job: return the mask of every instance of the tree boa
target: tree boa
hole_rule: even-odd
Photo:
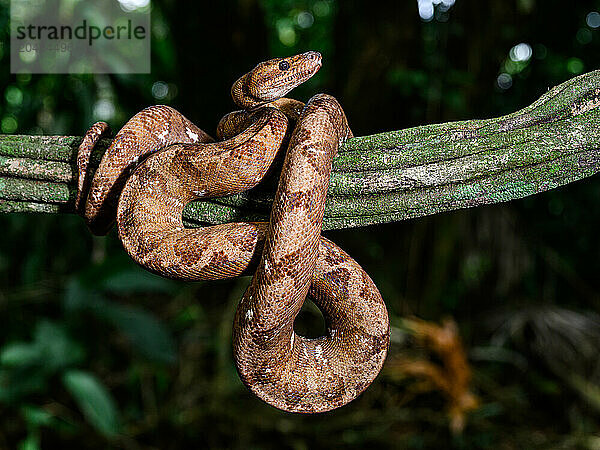
[[[263,62],[236,81],[232,88],[233,99],[243,110],[227,114],[217,126],[218,143],[178,112],[167,106],[152,106],[138,113],[118,132],[103,158],[90,184],[87,178],[89,157],[95,143],[108,127],[103,121],[90,127],[78,152],[78,192],[76,205],[94,234],[106,234],[116,216],[119,236],[128,254],[144,268],[167,277],[186,280],[214,280],[255,274],[236,311],[233,329],[234,357],[241,379],[249,389],[266,402],[285,411],[309,413],[326,411],[342,406],[357,397],[375,379],[383,364],[389,344],[389,326],[386,308],[379,291],[364,270],[338,246],[320,235],[331,165],[340,143],[352,135],[343,111],[336,99],[324,94],[316,95],[306,104],[284,97],[288,92],[311,77],[321,66],[321,55],[317,51]],[[285,159],[269,222],[241,222],[198,228],[184,228],[181,211],[188,202],[236,193],[255,187],[272,167],[277,154],[286,150]],[[308,294],[325,317],[326,335],[312,340],[295,334],[294,321]]]

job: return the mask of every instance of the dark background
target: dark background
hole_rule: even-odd
[[[412,379],[399,380],[388,368],[358,400],[334,412],[313,416],[290,415],[273,409],[251,395],[239,381],[231,358],[231,324],[235,308],[248,279],[211,283],[178,283],[146,274],[127,258],[114,232],[104,238],[92,237],[78,216],[5,215],[0,218],[0,448],[87,448],[170,449],[204,446],[216,448],[460,448],[600,448],[600,321],[599,232],[600,181],[594,177],[557,190],[506,204],[449,213],[393,224],[325,233],[361,263],[382,291],[395,329],[391,355],[413,351],[396,328],[407,314],[437,322],[449,316],[456,320],[474,373],[472,389],[480,401],[461,434],[450,433],[446,397],[439,391],[418,392]],[[3,133],[81,135],[95,120],[106,119],[116,130],[138,110],[155,103],[169,103],[212,135],[220,117],[234,108],[228,92],[233,81],[260,61],[313,49],[323,53],[324,66],[318,75],[290,95],[305,100],[318,91],[335,95],[344,107],[356,136],[437,122],[494,117],[527,106],[554,85],[599,66],[600,32],[594,11],[600,11],[599,1],[459,0],[453,5],[438,5],[433,19],[421,19],[416,1],[251,0],[208,2],[152,1],[152,73],[148,75],[10,75],[8,1],[0,2],[0,126]],[[527,43],[533,54],[523,62],[510,59],[510,51],[518,43]]]

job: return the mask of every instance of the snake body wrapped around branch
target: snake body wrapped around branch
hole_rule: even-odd
[[[122,128],[105,154],[91,184],[85,205],[83,192],[87,189],[87,162],[95,142],[108,126],[98,122],[88,132],[79,150],[79,187],[77,204],[93,233],[104,234],[116,218],[120,238],[129,255],[140,265],[163,276],[186,280],[213,280],[255,274],[236,311],[233,330],[234,356],[241,379],[256,395],[275,407],[292,412],[322,412],[342,406],[360,394],[374,380],[383,365],[389,343],[389,326],[386,307],[373,281],[355,261],[332,242],[320,236],[331,163],[340,143],[352,135],[343,110],[333,96],[315,95],[306,105],[283,96],[310,77],[321,67],[321,56],[316,51],[263,62],[233,84],[232,97],[243,110],[224,116],[217,129],[217,142],[172,108],[158,105],[141,111]],[[202,228],[184,228],[182,210],[191,201],[241,192],[256,186],[273,166],[278,153],[285,152],[289,142],[269,222],[238,222]],[[312,340],[294,333],[294,320],[308,295],[325,315],[326,335]]]

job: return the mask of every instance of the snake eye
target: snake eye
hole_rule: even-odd
[[[281,71],[285,71],[289,69],[290,68],[290,64],[287,61],[283,60],[279,63],[279,68]]]

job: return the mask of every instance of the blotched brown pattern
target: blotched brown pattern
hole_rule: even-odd
[[[188,280],[214,280],[255,273],[236,311],[233,330],[234,356],[241,379],[259,398],[284,411],[309,413],[326,411],[342,406],[358,396],[377,377],[386,356],[389,343],[389,325],[386,307],[373,281],[353,259],[333,243],[320,236],[332,160],[340,143],[352,135],[341,107],[334,97],[322,94],[314,96],[306,105],[282,96],[314,74],[321,66],[321,54],[310,52],[287,58],[279,58],[262,63],[233,84],[232,97],[243,110],[227,114],[217,126],[218,143],[172,108],[156,105],[139,112],[119,131],[94,176],[83,214],[93,233],[106,233],[116,215],[119,235],[127,252],[143,267],[167,277]],[[279,150],[284,151],[290,140],[269,222],[245,222],[190,229],[184,227],[181,214],[186,204],[194,200],[231,194],[252,188],[265,176]],[[293,331],[294,320],[308,294],[323,313],[327,328],[326,336],[310,340]],[[93,126],[81,145],[78,160],[80,174],[78,200],[82,197],[89,153],[106,126],[100,123]]]

